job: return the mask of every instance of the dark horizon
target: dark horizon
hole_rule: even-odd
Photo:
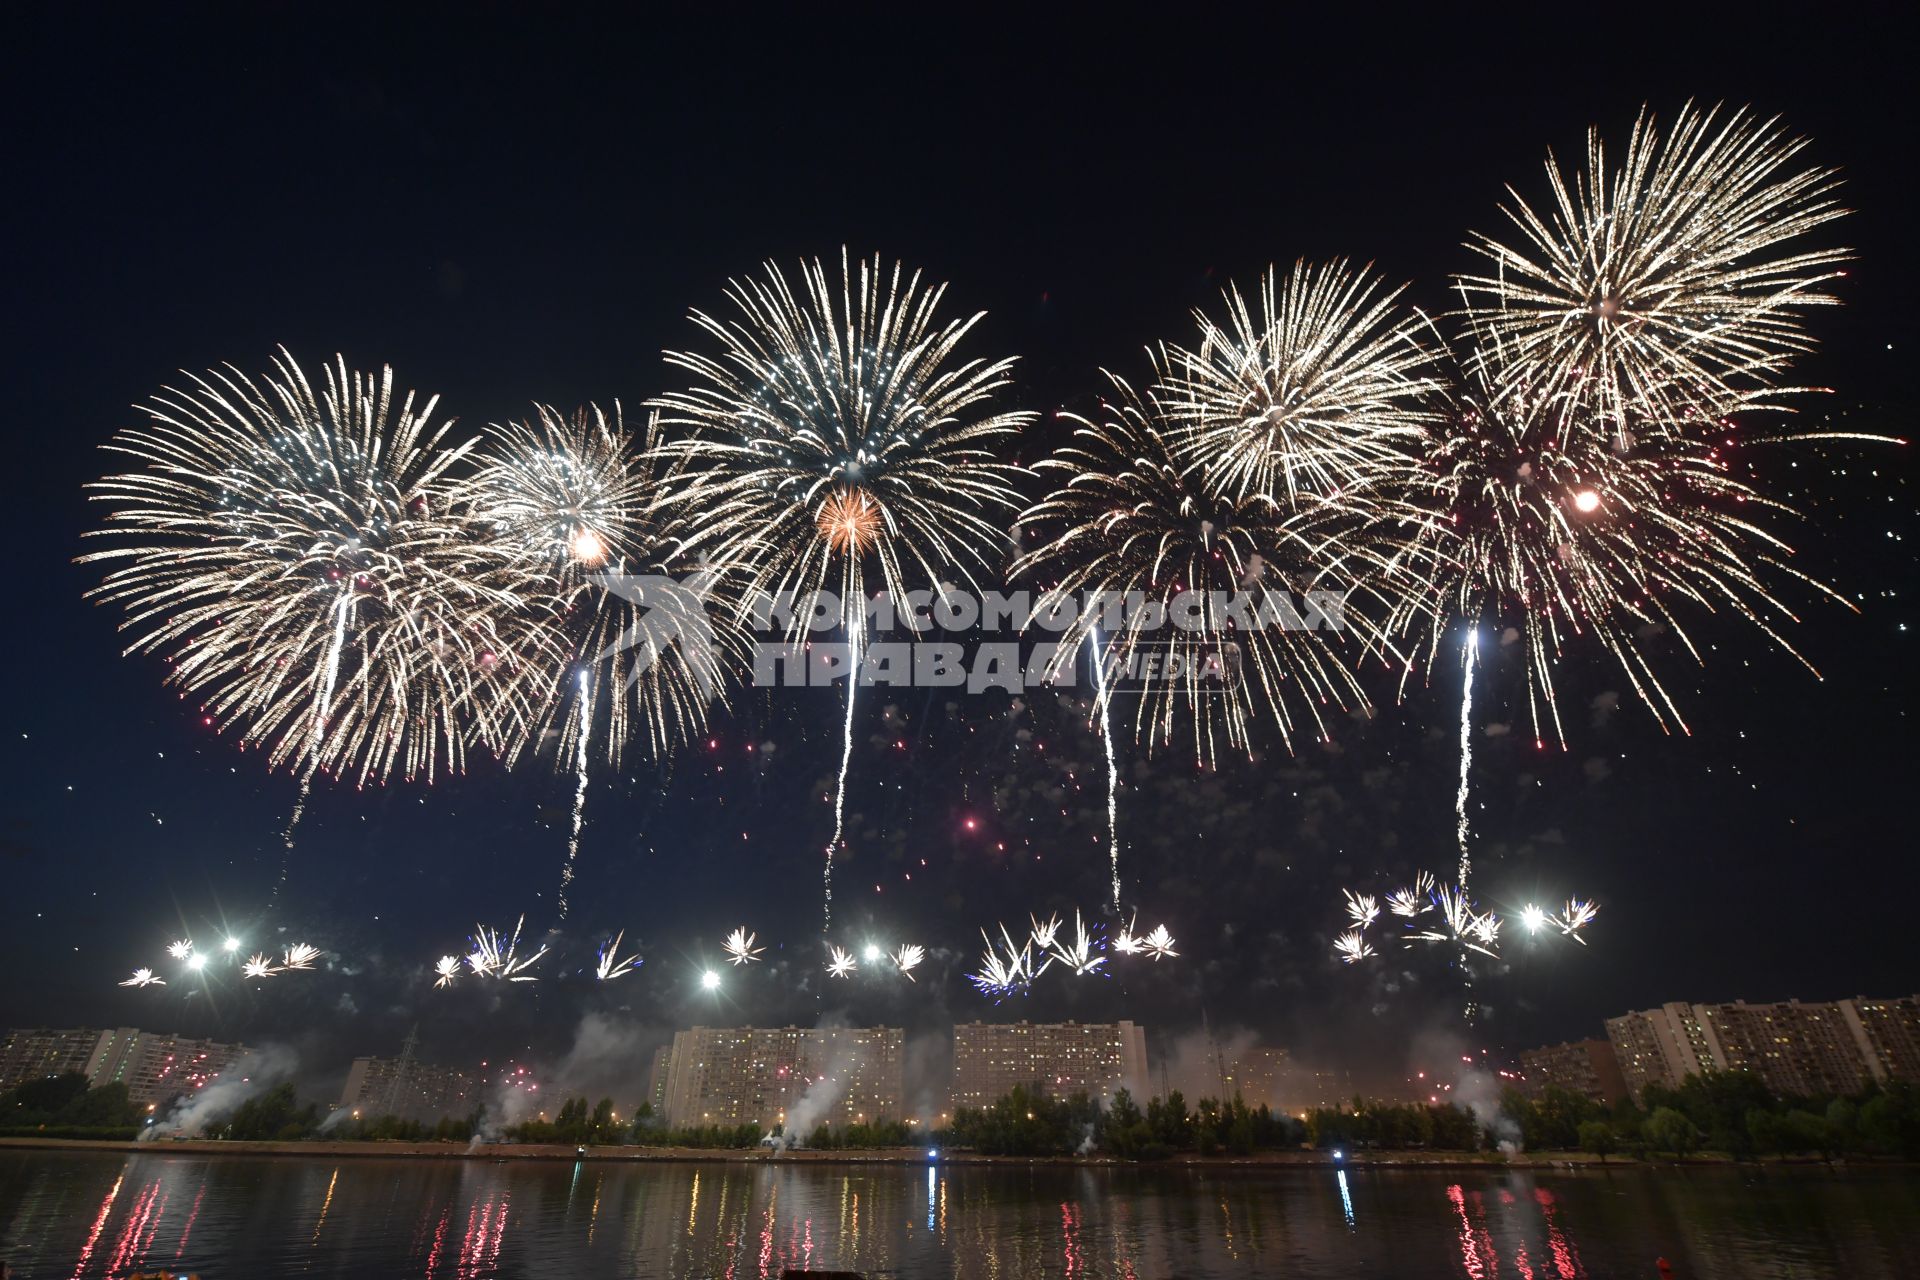
[[[1104,367],[1137,374],[1145,344],[1187,332],[1189,310],[1294,258],[1370,261],[1417,306],[1443,312],[1469,229],[1497,229],[1504,183],[1537,195],[1545,154],[1575,155],[1590,124],[1619,140],[1644,102],[1666,119],[1688,101],[1748,104],[1811,138],[1807,163],[1840,168],[1851,213],[1832,233],[1857,251],[1837,307],[1811,317],[1821,348],[1796,367],[1804,419],[1911,437],[1911,136],[1891,15],[1839,25],[1663,21],[1653,42],[1627,21],[1521,30],[1473,15],[1400,28],[1390,50],[1367,28],[1191,16],[1138,27],[1047,17],[961,30],[899,15],[715,27],[428,9],[330,19],[283,7],[217,23],[154,13],[23,13],[7,56],[15,195],[4,214],[14,259],[10,681],[0,1025],[123,1025],[295,1047],[312,1070],[394,1048],[415,1021],[429,1060],[563,1056],[591,1014],[650,1028],[845,1019],[926,1031],[973,1018],[1142,1022],[1153,1036],[1238,1027],[1311,1060],[1385,1064],[1428,1033],[1507,1050],[1600,1034],[1604,1017],[1665,1002],[1908,995],[1920,982],[1906,927],[1912,713],[1913,455],[1902,446],[1793,446],[1762,464],[1807,517],[1790,528],[1801,565],[1859,606],[1857,615],[1807,594],[1792,639],[1823,679],[1745,630],[1705,626],[1707,667],[1675,682],[1691,735],[1665,735],[1604,658],[1572,651],[1563,664],[1569,750],[1535,751],[1518,723],[1525,690],[1509,654],[1489,658],[1475,743],[1477,896],[1500,905],[1587,895],[1602,903],[1587,946],[1516,947],[1475,985],[1484,1016],[1466,1031],[1458,978],[1431,955],[1349,971],[1330,957],[1343,887],[1451,867],[1457,666],[1400,700],[1373,679],[1374,719],[1344,718],[1333,739],[1197,772],[1186,758],[1127,751],[1121,813],[1127,900],[1178,938],[1182,957],[992,1005],[963,984],[983,926],[1105,901],[1106,856],[1079,854],[1104,819],[1104,765],[1084,724],[1036,698],[944,701],[919,689],[865,700],[848,808],[858,816],[835,919],[934,951],[918,984],[848,984],[818,1001],[820,790],[838,747],[837,699],[756,696],[666,767],[595,771],[566,946],[538,988],[432,990],[430,965],[481,923],[547,930],[573,783],[547,759],[427,785],[315,786],[282,906],[266,916],[296,783],[203,727],[149,659],[120,657],[116,614],[81,600],[95,574],[72,561],[97,518],[80,489],[110,464],[98,448],[181,369],[262,369],[282,342],[312,371],[336,352],[430,394],[469,431],[543,403],[639,406],[681,382],[659,352],[696,341],[686,315],[766,259],[881,253],[948,282],[946,313],[988,312],[965,349],[1021,356],[1013,402],[1046,415],[1090,402]],[[315,974],[134,991],[114,985],[181,930],[211,938],[230,921],[248,940],[314,941],[334,957]],[[692,979],[736,924],[756,930],[769,956],[710,997]],[[623,929],[647,962],[614,985],[573,978],[601,936]]]

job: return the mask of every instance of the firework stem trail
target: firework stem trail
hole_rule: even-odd
[[[853,744],[854,715],[861,658],[864,619],[857,591],[857,583],[850,583],[854,590],[848,595],[846,625],[849,643],[849,660],[845,718],[843,728],[843,749],[836,787],[834,832],[825,852],[824,879],[823,936],[831,925],[833,861],[844,832],[844,805]]]
[[[325,662],[325,676],[321,687],[316,691],[311,736],[312,747],[301,781],[299,793],[283,835],[283,856],[281,869],[269,899],[269,908],[274,906],[288,878],[296,833],[310,794],[313,775],[319,760],[332,699],[337,683],[348,617],[352,606],[352,587],[350,583],[342,589],[334,611],[334,624]]]
[[[1458,882],[1463,896],[1467,891],[1472,864],[1469,849],[1470,826],[1468,807],[1470,792],[1472,691],[1479,651],[1478,626],[1469,629],[1464,652],[1463,667],[1464,671],[1460,721],[1460,773],[1456,798],[1457,840],[1459,853]]]
[[[1121,882],[1119,870],[1119,849],[1117,837],[1117,799],[1118,771],[1112,736],[1109,705],[1110,701],[1102,655],[1101,633],[1096,625],[1088,632],[1087,643],[1096,681],[1096,696],[1108,777],[1107,812],[1109,827],[1109,842],[1112,906],[1117,919],[1121,911]]]
[[[1463,685],[1460,724],[1460,776],[1456,798],[1457,838],[1459,851],[1458,882],[1460,898],[1463,908],[1468,899],[1468,884],[1471,868],[1469,845],[1470,827],[1468,808],[1470,793],[1472,698],[1473,683],[1479,656],[1479,628],[1476,620],[1469,628],[1463,655]],[[1464,942],[1459,955],[1463,980],[1468,989],[1466,1015],[1471,1021],[1476,1010],[1472,989],[1471,971],[1467,968],[1468,954]]]
[[[283,857],[279,875],[271,892],[268,905],[269,909],[276,905],[278,897],[288,878],[297,829],[302,819],[311,788],[311,772],[301,780],[298,796],[290,814],[289,821],[283,832]]]
[[[588,672],[582,671],[578,677],[578,710],[579,724],[576,740],[576,788],[566,860],[563,866],[558,897],[558,919],[564,921],[568,915],[569,903],[567,892],[574,875],[574,866],[581,835],[589,780],[588,761],[592,700]]]

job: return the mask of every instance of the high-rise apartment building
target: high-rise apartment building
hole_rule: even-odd
[[[1606,1032],[1629,1092],[1637,1098],[1648,1084],[1675,1086],[1688,1075],[1715,1069],[1716,1053],[1707,1028],[1698,1016],[1694,1004],[1668,1003],[1656,1009],[1621,1015],[1606,1021]]]
[[[1628,1088],[1613,1044],[1607,1039],[1586,1039],[1524,1051],[1520,1056],[1523,1078],[1522,1087],[1529,1095],[1537,1097],[1550,1084],[1582,1095],[1605,1105],[1617,1103],[1627,1096]]]
[[[21,1084],[70,1072],[86,1073],[102,1032],[92,1029],[14,1029],[0,1043],[0,1090],[9,1089]]]
[[[1238,1096],[1250,1109],[1266,1106],[1278,1111],[1288,1110],[1299,1090],[1293,1065],[1285,1048],[1255,1045],[1226,1056],[1227,1098]]]
[[[1712,1071],[1748,1071],[1758,1076],[1775,1095],[1812,1097],[1860,1092],[1871,1080],[1920,1080],[1920,997],[1878,999],[1860,998],[1833,1002],[1809,1002],[1672,1004],[1607,1020],[1607,1031],[1628,1088],[1637,1098],[1649,1083],[1675,1088],[1688,1075]]]
[[[476,1081],[464,1072],[408,1058],[359,1057],[351,1065],[338,1107],[366,1119],[390,1115],[427,1124],[446,1117],[463,1118],[473,1112],[480,1098]]]
[[[1920,995],[1880,999],[1861,997],[1839,1002],[1841,1013],[1867,1060],[1870,1070],[1878,1080],[1896,1079],[1920,1082]]]
[[[719,1029],[698,1027],[677,1033],[667,1059],[662,1109],[666,1125],[677,1128],[757,1122],[764,1128],[791,1124],[800,1138],[820,1123],[844,1124],[903,1118],[903,1031],[899,1028],[753,1028]]]
[[[252,1052],[247,1046],[122,1028],[100,1032],[86,1072],[94,1088],[115,1082],[124,1083],[134,1104],[156,1107],[178,1097],[188,1096],[210,1084],[217,1076],[237,1070],[244,1075],[244,1063]]]
[[[1097,1099],[1109,1100],[1124,1086],[1138,1098],[1147,1096],[1149,1081],[1143,1028],[1129,1021],[1110,1024],[1031,1024],[1023,1021],[1009,1024],[971,1022],[955,1026],[953,1107],[986,1108],[1019,1085],[1059,1097],[1082,1091]]]
[[[653,1053],[648,1078],[645,1100],[656,1117],[664,1117],[666,1106],[666,1093],[669,1077],[673,1046],[671,1042],[657,1048]]]
[[[1788,1002],[1750,1005],[1743,1001],[1697,1006],[1701,1020],[1708,1028],[1717,1047],[1715,1065],[1718,1069],[1748,1071],[1758,1076],[1776,1096],[1811,1096],[1858,1093],[1874,1075],[1837,1002]]]
[[[133,1103],[151,1108],[202,1089],[216,1077],[242,1064],[251,1051],[245,1046],[124,1028],[108,1029],[18,1029],[9,1032],[0,1053],[0,1088],[27,1080],[74,1070],[87,1074],[91,1088],[123,1082]]]

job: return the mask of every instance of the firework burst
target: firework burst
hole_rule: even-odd
[[[460,956],[448,954],[440,957],[435,966],[436,979],[434,984],[436,988],[446,988],[454,985],[462,969],[462,962]]]
[[[1807,141],[1745,111],[1700,110],[1688,104],[1666,131],[1643,109],[1617,168],[1611,165],[1597,129],[1588,134],[1584,167],[1567,174],[1550,154],[1546,168],[1552,200],[1538,210],[1515,193],[1504,210],[1519,238],[1512,243],[1478,234],[1472,244],[1488,261],[1487,273],[1458,276],[1472,322],[1500,343],[1497,379],[1502,392],[1528,391],[1578,408],[1573,425],[1627,439],[1640,432],[1714,431],[1720,418],[1736,409],[1768,403],[1774,379],[1791,358],[1812,348],[1801,313],[1839,300],[1829,291],[1851,251],[1806,246],[1807,235],[1842,215],[1834,170],[1795,167]]]
[[[1805,664],[1783,631],[1798,618],[1781,589],[1791,583],[1851,608],[1842,597],[1789,563],[1793,550],[1765,522],[1796,514],[1734,474],[1739,435],[1730,425],[1716,442],[1678,435],[1648,436],[1629,446],[1580,434],[1551,402],[1523,395],[1503,395],[1472,368],[1466,386],[1454,392],[1448,429],[1438,441],[1411,504],[1423,510],[1396,570],[1406,588],[1388,625],[1415,635],[1431,665],[1455,619],[1469,619],[1466,688],[1469,697],[1481,621],[1512,627],[1526,654],[1528,718],[1537,744],[1565,740],[1552,674],[1566,648],[1580,640],[1598,646],[1618,664],[1637,695],[1664,727],[1687,729],[1663,678],[1649,637],[1666,635],[1697,663],[1705,656],[1689,630],[1692,617],[1732,616]],[[1462,735],[1470,735],[1469,705],[1463,705]]]
[[[1345,895],[1348,914],[1355,928],[1363,930],[1370,926],[1378,919],[1380,912],[1378,901],[1372,894],[1356,894],[1349,890],[1342,890]]]
[[[430,426],[436,401],[396,396],[390,369],[375,375],[348,371],[343,359],[328,367],[320,395],[284,350],[270,375],[257,381],[229,366],[164,392],[145,407],[149,423],[120,432],[108,447],[139,466],[90,485],[90,496],[113,508],[101,533],[120,544],[80,558],[110,566],[93,598],[125,608],[132,653],[164,656],[170,682],[192,694],[212,723],[264,748],[270,766],[350,775],[361,783],[460,768],[469,739],[498,744],[519,740],[531,720],[512,669],[538,647],[540,631],[515,629],[524,612],[516,575],[447,495],[445,479],[464,451],[438,448],[446,426]]]
[[[856,960],[852,953],[837,946],[829,946],[829,959],[826,970],[830,976],[838,978],[849,978],[857,969]]]
[[[1037,969],[1030,937],[1016,944],[1004,924],[999,926],[1000,940],[997,944],[983,928],[982,937],[986,945],[979,971],[969,975],[969,981],[983,994],[998,998],[1024,991],[1030,987],[1034,979],[1051,964],[1051,959],[1041,959]]]
[[[1456,886],[1441,884],[1433,892],[1433,906],[1440,915],[1437,923],[1406,935],[1404,940],[1409,947],[1416,942],[1457,944],[1465,951],[1472,951],[1497,959],[1496,945],[1499,925],[1493,913],[1479,914],[1464,891]]]
[[[117,984],[123,987],[132,987],[136,988],[157,985],[166,985],[165,980],[156,974],[151,968],[136,968],[130,977]]]
[[[1597,915],[1598,908],[1595,903],[1570,898],[1561,914],[1547,918],[1547,922],[1560,930],[1563,936],[1570,938],[1582,945],[1587,945],[1581,932]]]
[[[597,954],[595,973],[597,980],[608,981],[631,972],[642,962],[637,952],[622,959],[619,955],[624,934],[623,929],[602,943]]]
[[[1366,616],[1350,590],[1381,566],[1359,536],[1375,514],[1371,495],[1320,496],[1282,503],[1263,495],[1233,497],[1208,487],[1174,449],[1176,427],[1156,397],[1109,373],[1111,392],[1095,418],[1061,415],[1077,425],[1071,443],[1035,467],[1060,479],[1051,494],[1022,514],[1019,524],[1041,540],[1013,564],[1014,575],[1035,577],[1047,587],[1038,606],[1071,617],[1052,662],[1064,668],[1084,646],[1096,666],[1097,712],[1107,714],[1106,687],[1115,672],[1139,672],[1149,662],[1166,675],[1147,681],[1134,709],[1134,737],[1153,750],[1191,733],[1196,760],[1210,765],[1222,749],[1251,750],[1251,728],[1262,721],[1276,728],[1290,749],[1298,732],[1324,739],[1329,709],[1367,703],[1359,683],[1331,645],[1329,631],[1309,630],[1295,594],[1328,592],[1346,626],[1369,638],[1363,644],[1390,647]],[[1089,599],[1129,598],[1164,608],[1181,601],[1193,607],[1176,626],[1153,630],[1133,625],[1102,628],[1102,609],[1077,607]],[[1156,374],[1163,373],[1169,357],[1155,356]]]
[[[299,971],[310,970],[323,953],[317,948],[307,943],[297,943],[288,947],[285,952],[281,971]]]
[[[893,962],[900,973],[911,981],[915,981],[912,971],[924,961],[926,952],[924,947],[916,944],[902,944],[892,955]]]
[[[1422,871],[1417,873],[1411,886],[1393,890],[1387,894],[1386,901],[1389,911],[1395,916],[1408,919],[1416,918],[1432,908],[1431,894],[1436,883],[1430,873]]]
[[[1373,957],[1376,953],[1361,931],[1356,928],[1342,934],[1335,940],[1335,954],[1343,963],[1354,964],[1368,958]]]
[[[798,287],[772,262],[759,278],[732,281],[726,292],[738,315],[726,321],[695,311],[693,321],[719,345],[719,354],[668,353],[668,362],[692,375],[695,387],[662,397],[663,422],[691,433],[664,448],[686,468],[670,487],[670,503],[689,505],[688,548],[746,576],[769,595],[839,589],[844,599],[858,596],[871,568],[895,599],[911,587],[937,582],[948,569],[988,563],[984,553],[1005,536],[986,513],[1015,506],[1018,468],[1000,461],[1007,446],[1033,414],[992,411],[989,403],[1009,386],[1012,360],[961,362],[955,351],[981,315],[939,323],[934,316],[944,290],[877,258],[854,265],[843,253],[837,285],[819,260],[800,265]]]
[[[1164,924],[1155,926],[1151,931],[1139,940],[1141,950],[1157,961],[1163,958],[1177,958],[1180,953],[1174,949],[1174,939]]]
[[[537,606],[530,615],[547,628],[545,650],[561,658],[548,666],[524,665],[525,699],[541,709],[543,736],[558,739],[557,761],[584,760],[590,746],[615,767],[635,742],[652,758],[664,755],[705,729],[710,704],[725,694],[726,657],[742,654],[744,640],[727,608],[708,613],[694,595],[721,590],[722,583],[704,578],[688,593],[631,584],[633,578],[664,579],[694,567],[680,557],[674,533],[655,508],[666,479],[656,418],[637,436],[626,427],[617,402],[611,415],[591,404],[569,416],[539,405],[530,419],[488,427],[454,493],[495,544],[509,552],[524,595]],[[716,643],[670,643],[677,635]]]
[[[1257,312],[1234,285],[1225,290],[1226,325],[1199,311],[1200,341],[1194,350],[1176,349],[1162,395],[1166,411],[1181,438],[1181,452],[1216,491],[1241,500],[1260,497],[1291,507],[1313,499],[1345,504],[1395,479],[1424,440],[1433,356],[1415,339],[1418,318],[1394,307],[1399,290],[1385,289],[1367,270],[1353,271],[1343,261],[1312,267],[1301,261],[1284,277],[1270,269],[1260,280]]]
[[[1095,942],[1080,913],[1076,910],[1074,938],[1070,942],[1051,933],[1044,948],[1050,956],[1077,976],[1084,976],[1100,969],[1106,963],[1106,957],[1096,954]]]
[[[755,935],[743,926],[732,931],[723,942],[723,949],[730,963],[737,966],[758,961],[766,948],[755,946]]]
[[[474,948],[467,958],[468,967],[476,976],[512,982],[531,982],[539,980],[526,971],[547,954],[548,947],[542,946],[530,956],[522,957],[517,952],[524,925],[523,914],[503,946],[501,932],[479,924],[472,939]]]
[[[968,580],[1004,536],[988,515],[1017,505],[1011,482],[1020,470],[1000,459],[1032,414],[994,410],[989,403],[1009,386],[1012,361],[959,361],[955,351],[979,317],[941,322],[934,317],[945,286],[925,287],[919,274],[872,259],[854,265],[843,251],[837,288],[820,260],[800,265],[798,288],[771,262],[759,277],[731,282],[726,293],[737,314],[727,321],[696,311],[691,318],[718,346],[718,354],[668,353],[668,362],[692,376],[695,386],[659,399],[664,423],[689,433],[664,447],[676,470],[662,507],[679,515],[685,549],[716,564],[756,599],[833,590],[842,599],[849,646],[847,722],[835,804],[835,829],[825,851],[823,932],[831,923],[832,863],[844,835],[845,780],[851,759],[853,709],[866,626],[864,598],[870,572],[894,600],[955,570]]]

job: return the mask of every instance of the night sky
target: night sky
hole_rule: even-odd
[[[639,403],[680,383],[659,352],[698,341],[685,313],[767,258],[880,252],[950,281],[949,308],[988,311],[971,351],[1019,354],[1017,402],[1044,413],[1089,405],[1103,366],[1137,373],[1144,343],[1185,336],[1190,308],[1295,257],[1369,260],[1437,311],[1469,228],[1497,231],[1503,182],[1538,194],[1545,148],[1576,153],[1589,123],[1622,138],[1643,100],[1668,117],[1688,99],[1750,103],[1814,137],[1811,161],[1843,169],[1856,264],[1798,377],[1837,392],[1801,401],[1809,419],[1910,436],[1914,281],[1910,119],[1889,115],[1910,74],[1892,32],[1768,23],[1684,30],[1615,9],[1566,11],[1538,32],[1468,17],[1418,30],[1369,14],[1344,29],[1180,11],[1059,23],[944,8],[937,18],[730,18],[705,27],[456,9],[387,11],[267,6],[207,24],[161,10],[12,15],[5,56],[8,438],[5,757],[0,760],[0,1024],[126,1025],[295,1044],[315,1073],[396,1043],[418,1021],[427,1056],[560,1055],[591,1012],[629,1029],[841,1016],[928,1029],[977,1016],[1141,1020],[1156,1034],[1211,1022],[1356,1065],[1398,1063],[1416,1033],[1460,1025],[1460,986],[1440,955],[1392,953],[1362,971],[1332,961],[1341,887],[1451,869],[1458,668],[1337,728],[1334,740],[1197,771],[1189,758],[1128,752],[1121,804],[1128,898],[1179,938],[1182,958],[1040,988],[996,1010],[964,985],[982,925],[1104,901],[1104,765],[1079,711],[1046,693],[1021,702],[903,690],[863,698],[835,916],[848,936],[922,942],[935,952],[918,986],[865,980],[818,995],[819,876],[839,734],[837,697],[760,695],[667,765],[596,773],[569,926],[539,988],[431,990],[430,963],[482,921],[550,924],[573,780],[544,759],[425,785],[316,789],[281,907],[265,912],[297,783],[205,728],[151,659],[121,658],[116,613],[85,603],[83,483],[110,465],[97,448],[180,369],[263,368],[282,342],[312,370],[336,351],[442,398],[467,431],[547,403]],[[1599,1031],[1602,1017],[1664,1001],[1889,995],[1920,989],[1912,926],[1914,463],[1909,448],[1780,448],[1758,465],[1810,518],[1790,531],[1802,563],[1860,605],[1859,615],[1809,597],[1795,639],[1824,681],[1744,627],[1703,624],[1709,667],[1664,654],[1693,734],[1667,738],[1604,658],[1580,651],[1564,664],[1569,750],[1538,751],[1517,717],[1522,671],[1504,654],[1486,666],[1476,736],[1476,895],[1502,908],[1579,893],[1603,903],[1589,946],[1513,944],[1480,980],[1477,1043],[1514,1048]],[[324,971],[246,987],[229,976],[130,992],[114,984],[183,931],[208,940],[229,924],[250,942],[314,941],[332,955]],[[773,949],[713,998],[694,979],[738,923]],[[647,957],[640,973],[605,987],[571,975],[616,928]]]

